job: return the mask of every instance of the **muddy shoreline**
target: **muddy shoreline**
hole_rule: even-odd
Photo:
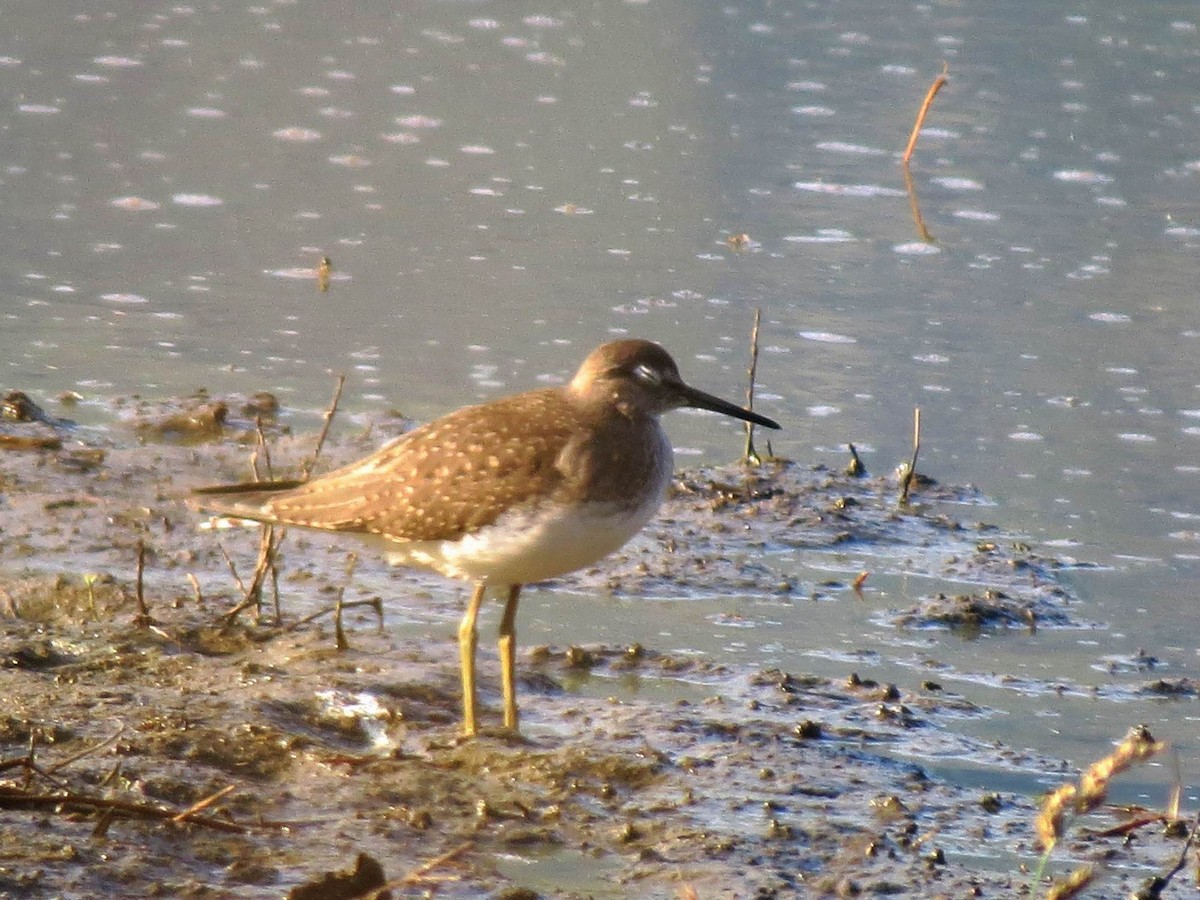
[[[523,647],[519,667],[525,738],[490,732],[471,742],[458,738],[457,653],[451,626],[393,627],[386,603],[382,630],[371,608],[356,608],[346,618],[350,649],[337,651],[329,617],[302,623],[286,599],[303,592],[312,610],[328,606],[347,579],[329,557],[306,557],[306,537],[293,534],[283,555],[284,619],[223,616],[242,597],[220,549],[226,544],[244,579],[254,564],[254,535],[218,539],[182,501],[189,486],[243,478],[263,418],[277,473],[306,455],[313,441],[270,423],[275,410],[261,397],[115,404],[109,429],[77,429],[56,415],[9,415],[0,434],[0,651],[7,697],[0,726],[0,896],[280,896],[308,885],[319,896],[335,897],[342,882],[320,883],[323,873],[352,869],[361,853],[377,863],[394,896],[533,896],[760,897],[872,895],[1012,897],[1030,891],[1035,805],[1029,797],[956,787],[928,775],[921,761],[970,754],[1004,767],[1053,773],[1057,762],[973,743],[955,732],[955,721],[984,713],[916,671],[910,684],[876,684],[847,673],[845,680],[723,666],[646,647]],[[814,551],[862,541],[978,587],[958,597],[935,596],[895,615],[895,628],[1089,628],[1055,574],[1057,562],[980,525],[964,525],[918,504],[971,500],[971,488],[926,484],[915,508],[897,510],[890,482],[783,462],[682,472],[664,513],[631,548],[571,581],[582,591],[671,596],[700,588],[789,596],[801,588],[762,561],[763,548]],[[1077,859],[1104,858],[1107,891],[1124,894],[1179,855],[1180,840],[1147,829],[1131,844],[1082,832],[1055,859],[1059,870]],[[581,676],[677,678],[702,687],[702,701],[601,700],[566,689]],[[322,466],[359,455],[404,426],[393,418],[331,443]],[[492,722],[499,702],[494,658],[484,655],[483,702]],[[853,583],[832,580],[815,589],[830,595],[854,592]],[[135,568],[139,544],[146,548],[140,608]]]

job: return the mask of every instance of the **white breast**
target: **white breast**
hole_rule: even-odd
[[[632,507],[606,502],[567,506],[540,505],[506,513],[491,525],[455,541],[422,541],[390,546],[389,559],[393,564],[428,567],[448,576],[475,581],[486,580],[494,585],[526,584],[553,578],[591,565],[624,545],[654,516],[664,497],[673,471],[673,455],[669,441],[660,428],[661,445],[656,456],[659,464],[641,502]]]

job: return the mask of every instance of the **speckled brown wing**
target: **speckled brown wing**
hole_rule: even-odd
[[[207,496],[198,503],[208,509],[265,521],[334,531],[376,534],[398,541],[453,539],[492,523],[505,510],[536,498],[552,498],[564,487],[564,474],[554,464],[578,426],[571,406],[553,389],[530,392],[459,410],[419,428],[361,460],[300,485],[278,490],[269,485]]]

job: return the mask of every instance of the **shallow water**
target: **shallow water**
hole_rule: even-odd
[[[921,470],[943,481],[976,484],[995,505],[950,510],[958,518],[989,521],[1053,554],[1099,566],[1063,574],[1095,630],[989,634],[899,633],[874,617],[931,589],[898,577],[869,580],[865,600],[780,604],[749,596],[642,602],[538,591],[523,604],[522,631],[538,642],[641,641],[745,664],[918,682],[914,661],[933,656],[950,668],[937,677],[999,714],[963,729],[1085,764],[1138,720],[1178,746],[1188,802],[1195,802],[1199,752],[1194,701],[1106,700],[1016,690],[991,679],[992,672],[1084,686],[1200,675],[1194,584],[1200,559],[1200,384],[1194,364],[1200,329],[1192,288],[1199,231],[1200,21],[1190,3],[1141,3],[1136,16],[1083,4],[906,5],[725,3],[417,3],[316,17],[303,4],[46,3],[8,9],[0,60],[13,102],[0,113],[5,253],[0,266],[0,383],[46,402],[71,389],[85,398],[71,416],[89,421],[89,402],[132,393],[163,397],[195,389],[279,392],[301,428],[315,427],[337,372],[348,371],[347,413],[393,405],[422,420],[471,400],[566,378],[591,346],[623,332],[663,341],[693,383],[734,398],[741,392],[752,310],[763,308],[759,407],[786,424],[773,449],[792,458],[841,465],[848,440],[879,473],[908,457],[913,405],[923,408]],[[669,424],[684,463],[734,457],[739,431],[708,416],[674,415]],[[917,106],[944,59],[950,69],[912,163],[915,193],[934,244],[919,239],[898,160]],[[1105,660],[1144,649],[1162,662],[1154,673],[1109,674]],[[317,291],[314,268],[325,253],[334,261],[329,292]],[[1146,800],[1155,803],[1171,773],[1149,773]],[[808,586],[829,576],[798,562],[795,577]],[[744,232],[752,241],[739,251],[724,239]],[[849,556],[842,577],[871,561]]]

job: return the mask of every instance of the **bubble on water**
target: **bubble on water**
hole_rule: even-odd
[[[227,113],[221,109],[205,107],[194,107],[187,110],[187,115],[195,118],[214,119],[218,119],[226,117]]]
[[[110,201],[110,205],[123,210],[130,211],[152,211],[160,208],[160,203],[136,196],[117,197]]]
[[[297,126],[289,126],[277,130],[273,132],[273,136],[278,139],[288,142],[301,143],[305,143],[317,141],[322,138],[322,133],[314,129]]]
[[[93,58],[93,62],[97,65],[113,68],[133,68],[143,66],[143,61],[135,58],[117,55],[105,55]]]
[[[815,145],[818,150],[855,155],[878,156],[888,155],[891,151],[879,148],[838,141],[819,142]]]
[[[816,181],[808,182],[794,182],[793,187],[798,190],[819,193],[862,198],[885,197],[902,197],[907,195],[904,190],[873,184],[839,184]]]
[[[1065,182],[1091,185],[1108,184],[1114,181],[1113,177],[1093,170],[1060,170],[1053,173],[1053,179]]]
[[[25,103],[17,105],[17,110],[22,113],[37,115],[52,115],[61,112],[61,108],[56,106],[47,104]]]
[[[1090,320],[1107,324],[1122,324],[1132,321],[1131,317],[1126,314],[1111,312],[1098,312],[1087,315]]]
[[[460,152],[470,155],[494,155],[496,151],[492,148],[484,145],[465,145],[460,148]]]
[[[100,299],[108,302],[126,305],[133,305],[144,304],[149,302],[146,297],[134,293],[118,292],[111,292],[100,295]]]
[[[395,120],[396,124],[404,128],[423,129],[431,129],[440,127],[442,124],[442,120],[437,118],[420,114],[414,114],[400,117]]]
[[[827,228],[818,230],[812,235],[786,235],[783,240],[794,243],[849,243],[858,241],[851,233],[840,229]]]
[[[934,244],[922,242],[910,242],[893,246],[893,252],[901,255],[922,256],[928,256],[940,254],[942,252],[940,248]]]
[[[806,340],[823,343],[836,344],[852,344],[857,343],[857,339],[851,336],[836,333],[817,331],[800,331],[797,335]]]
[[[972,221],[987,222],[997,221],[1001,218],[999,214],[985,211],[965,209],[963,210],[956,210],[951,214],[956,218]]]
[[[973,179],[962,177],[955,177],[945,176],[932,178],[933,182],[951,190],[962,191],[976,191],[983,190],[983,184]]]
[[[836,115],[835,110],[824,106],[811,105],[809,106],[801,106],[793,107],[791,111],[799,115],[815,117],[830,117]]]
[[[1009,439],[1022,442],[1039,442],[1044,440],[1044,436],[1036,432],[1028,431],[1019,431],[1008,434]]]
[[[1157,441],[1157,438],[1151,435],[1143,433],[1119,433],[1118,438],[1123,441],[1137,443],[1152,443]]]
[[[217,197],[205,194],[179,193],[172,196],[172,202],[178,205],[188,207],[214,207],[223,205],[224,201]]]

